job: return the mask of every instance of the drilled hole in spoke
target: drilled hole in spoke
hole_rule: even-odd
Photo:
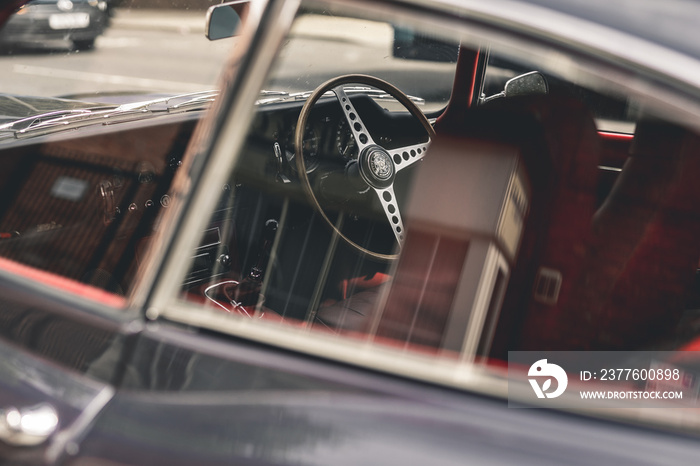
[[[392,198],[392,194],[387,191],[385,191],[382,195],[382,196],[386,202],[391,202]]]
[[[393,158],[395,163],[398,165],[402,162],[401,158],[399,154],[395,154]]]
[[[392,205],[391,204],[387,206],[389,207],[387,208],[390,213],[393,214],[396,212],[396,208]]]

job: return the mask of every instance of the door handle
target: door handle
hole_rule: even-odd
[[[0,441],[13,446],[35,446],[40,444],[47,440],[56,430],[59,422],[58,415],[54,407],[47,403],[41,403],[36,405],[22,408],[10,407],[4,409],[0,409]]]

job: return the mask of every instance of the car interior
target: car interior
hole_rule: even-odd
[[[700,256],[700,186],[693,175],[700,170],[699,137],[690,127],[640,111],[631,111],[619,100],[591,92],[543,72],[547,90],[485,99],[504,85],[504,79],[484,79],[495,58],[487,48],[463,44],[456,59],[454,83],[448,105],[424,115],[435,131],[432,136],[414,113],[387,108],[413,101],[402,93],[380,98],[365,93],[321,92],[312,99],[274,102],[257,105],[244,148],[212,214],[182,282],[182,298],[194,307],[272,323],[449,358],[470,354],[487,361],[507,360],[508,350],[595,350],[680,349],[694,345],[698,294],[696,278]],[[194,112],[164,119],[26,140],[0,151],[0,257],[116,294],[128,296],[163,214],[173,202],[170,189],[202,112]],[[601,111],[630,112],[627,131],[601,129]],[[385,157],[391,157],[397,170],[386,175]],[[381,151],[361,140],[368,134]]]

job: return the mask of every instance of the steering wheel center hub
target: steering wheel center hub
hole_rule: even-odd
[[[376,145],[372,145],[363,150],[359,158],[360,172],[365,181],[374,188],[383,189],[391,186],[396,172],[395,167],[390,155],[382,148]]]

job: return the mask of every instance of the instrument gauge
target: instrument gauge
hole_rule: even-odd
[[[304,132],[302,152],[304,157],[304,161],[307,174],[312,172],[319,166],[319,152],[320,136],[318,131],[310,125],[307,125]],[[291,167],[295,170],[297,169],[295,158],[295,147],[294,143],[296,130],[293,126],[285,138],[285,156]]]
[[[343,118],[339,123],[336,130],[336,149],[341,156],[347,160],[357,158],[358,154],[358,148],[353,134],[347,121]]]

